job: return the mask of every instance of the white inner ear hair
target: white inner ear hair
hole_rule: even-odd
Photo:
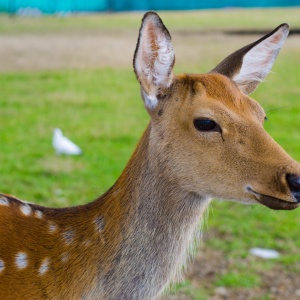
[[[158,102],[156,95],[159,87],[168,87],[171,85],[173,76],[171,69],[173,65],[175,55],[170,41],[155,23],[145,24],[145,28],[141,34],[140,46],[138,50],[135,64],[136,70],[143,87],[147,87],[147,91],[143,90],[143,97],[148,108],[153,109],[157,106]]]
[[[159,36],[158,36],[156,41],[157,43],[158,49],[156,58],[154,62],[154,66],[153,75],[154,84],[158,86],[162,86],[169,87],[172,81],[171,70],[171,68],[173,64],[175,55],[171,44],[165,37]]]
[[[156,94],[152,95],[147,95],[143,89],[142,91],[142,96],[144,100],[145,104],[148,108],[152,110],[156,107],[158,103],[158,98],[157,100]]]
[[[278,31],[257,45],[248,52],[244,57],[242,66],[240,72],[234,76],[233,80],[239,85],[244,85],[245,83],[256,82],[262,82],[267,75],[270,71],[277,56],[288,34],[288,31],[286,27],[281,27]]]

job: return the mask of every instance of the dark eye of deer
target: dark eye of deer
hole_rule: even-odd
[[[203,132],[208,132],[212,131],[221,132],[221,128],[220,127],[215,121],[208,119],[195,119],[194,121],[194,125],[197,130]]]

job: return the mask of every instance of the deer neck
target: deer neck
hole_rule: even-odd
[[[186,262],[191,244],[194,240],[195,233],[199,232],[199,224],[201,217],[210,200],[182,190],[164,174],[163,165],[153,160],[150,153],[152,152],[150,140],[151,130],[149,126],[145,132],[136,150],[124,171],[105,199],[97,200],[106,202],[115,214],[110,217],[114,219],[113,224],[119,228],[118,234],[110,238],[119,240],[119,246],[113,254],[110,267],[104,279],[110,299],[151,299],[163,290],[168,283],[173,280]],[[123,286],[120,290],[115,288],[115,284]]]

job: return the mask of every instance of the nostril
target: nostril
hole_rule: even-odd
[[[286,179],[287,177],[287,181],[289,186],[292,191],[300,191],[300,177],[296,175],[292,174],[287,174]]]
[[[287,174],[286,177],[287,182],[290,189],[294,197],[299,201],[300,201],[300,176],[298,176],[294,174]]]

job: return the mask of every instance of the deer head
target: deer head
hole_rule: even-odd
[[[295,209],[300,203],[300,165],[289,156],[272,138],[263,128],[266,115],[262,107],[253,99],[248,96],[268,74],[289,32],[289,25],[283,24],[257,41],[235,52],[226,58],[210,72],[202,75],[194,74],[174,75],[173,70],[175,56],[171,41],[170,34],[157,14],[149,11],[143,18],[133,62],[136,76],[141,86],[141,94],[147,110],[151,118],[150,126],[149,157],[169,181],[178,184],[182,190],[199,196],[233,200],[244,203],[260,203],[273,209]]]

